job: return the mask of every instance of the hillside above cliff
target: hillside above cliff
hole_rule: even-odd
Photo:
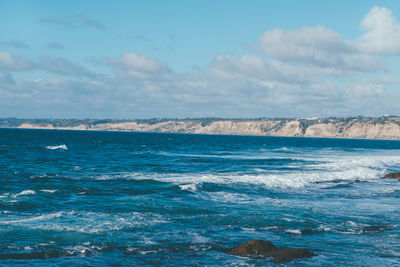
[[[383,139],[400,140],[400,116],[386,116],[377,118],[356,117],[346,118],[327,118],[321,119],[317,118],[305,119],[224,119],[212,118],[190,119],[160,119],[138,120],[99,120],[87,119],[83,120],[69,119],[22,119],[10,118],[0,119],[0,127],[7,128],[44,129],[73,130],[104,131],[123,131],[146,132],[181,133],[204,134],[250,135],[269,136],[308,137],[341,138],[372,139]]]

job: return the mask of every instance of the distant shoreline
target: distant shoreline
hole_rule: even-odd
[[[387,116],[376,118],[355,117],[349,118],[328,118],[322,119],[318,118],[304,119],[218,119],[211,118],[174,120],[170,119],[130,120],[89,120],[61,119],[16,119],[12,118],[0,119],[0,128],[17,129],[67,130],[92,131],[142,132],[157,133],[205,134],[220,135],[267,136],[292,137],[332,138],[349,139],[394,140],[400,140],[400,116]]]

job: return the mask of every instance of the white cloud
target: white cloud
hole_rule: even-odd
[[[271,30],[261,35],[260,40],[259,51],[260,51],[272,57],[283,61],[299,63],[317,66],[322,69],[324,68],[333,70],[338,74],[350,74],[354,72],[360,72],[380,70],[384,67],[379,57],[362,52],[354,43],[345,40],[338,34],[322,26],[315,27],[304,27],[298,30],[286,31],[279,29]]]
[[[78,64],[73,63],[67,59],[45,56],[41,57],[35,61],[13,55],[8,52],[4,51],[0,51],[0,71],[10,72],[23,71],[39,70],[43,70],[47,71],[51,73],[71,76],[80,77],[86,77],[95,78],[97,75],[86,68]]]
[[[62,58],[51,57],[47,56],[44,56],[39,58],[37,62],[37,67],[38,69],[42,69],[56,74],[67,75],[79,77],[88,77],[95,78],[96,74],[90,71],[86,68],[78,64],[73,63],[70,61],[66,59]]]
[[[326,52],[329,51],[349,52],[353,49],[345,43],[341,37],[341,36],[322,26],[318,26],[314,28],[308,27],[304,27],[298,30],[288,31],[284,31],[279,29],[270,30],[260,36],[261,50],[267,54],[271,55],[276,58],[285,59],[308,60],[312,59],[316,61],[327,62],[331,62],[333,59],[333,55],[327,55]]]
[[[357,43],[362,50],[368,53],[372,53],[386,55],[392,55],[400,53],[400,25],[390,10],[384,7],[375,7],[370,10],[361,23],[361,27],[367,31],[362,37],[357,40]]]
[[[132,52],[123,52],[120,58],[110,58],[107,60],[109,65],[115,68],[117,76],[124,78],[131,79],[143,80],[150,79],[154,79],[171,72],[167,65],[157,60],[144,55]]]
[[[30,70],[34,68],[34,64],[28,60],[24,59],[23,58],[14,56],[9,53],[5,51],[0,51],[0,70],[7,71],[23,71]]]

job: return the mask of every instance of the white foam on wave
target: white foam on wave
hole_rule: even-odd
[[[76,255],[76,253],[78,253],[82,255],[80,256],[85,256],[92,252],[91,251],[90,247],[87,247],[87,245],[77,245],[73,246],[69,246],[65,247],[66,253],[70,255]],[[92,249],[97,247],[93,246],[92,245]]]
[[[3,198],[8,198],[10,195],[10,193],[2,193],[4,194],[0,195],[0,199]]]
[[[242,227],[241,229],[248,232],[254,232],[257,230],[254,228]]]
[[[190,233],[186,233],[190,236],[192,236],[192,242],[195,243],[207,243],[211,240],[210,239],[204,236],[197,234],[199,233],[192,232],[188,232]]]
[[[144,244],[147,245],[154,245],[158,243],[156,242],[151,239],[152,238],[147,237],[142,237],[140,241],[139,242]]]
[[[185,190],[197,192],[201,189],[203,183],[232,184],[240,183],[262,185],[275,188],[301,188],[305,186],[322,182],[341,181],[352,181],[356,180],[365,181],[383,181],[380,179],[386,173],[387,169],[400,165],[400,157],[398,151],[380,151],[378,150],[373,152],[374,154],[362,152],[350,152],[324,151],[319,154],[316,152],[303,156],[298,156],[295,158],[304,162],[304,169],[300,164],[296,169],[283,171],[255,168],[250,172],[212,173],[208,174],[196,173],[180,173],[172,174],[150,173],[119,173],[97,176],[93,177],[98,180],[121,179],[151,179],[163,182],[168,182],[173,183],[179,186],[181,190]],[[294,159],[291,157],[282,157],[285,159]]]
[[[27,218],[16,219],[12,220],[2,220],[1,219],[0,224],[21,224],[35,222],[40,221],[53,219],[61,217],[62,213],[63,212],[54,212],[56,213],[42,214],[44,215],[35,216]]]
[[[126,228],[136,228],[144,226],[151,226],[167,222],[167,220],[161,215],[153,213],[136,213],[138,212],[114,214],[98,212],[66,211],[60,211],[46,214],[20,215],[10,215],[6,216],[0,220],[0,225],[8,225],[34,229],[58,231],[66,231],[84,233],[108,233],[114,231],[119,231]]]
[[[298,235],[301,235],[302,234],[301,230],[297,229],[288,229],[284,231],[287,233]]]
[[[90,176],[96,180],[105,180],[122,179],[140,179],[140,178],[144,179],[149,178],[145,175],[147,174],[139,173],[131,173],[125,172],[127,173],[122,173],[106,174]]]
[[[60,150],[68,150],[68,147],[64,144],[61,145],[49,146],[44,147],[47,149],[52,150],[62,149]]]
[[[287,152],[292,150],[292,148],[290,149],[284,146],[283,147],[277,148],[263,149],[263,151],[270,151],[283,152]]]
[[[235,193],[227,192],[208,192],[207,194],[209,199],[219,203],[221,202],[225,203],[246,204],[253,202],[258,200],[251,197],[250,197],[246,194]],[[264,197],[263,199],[264,201],[269,199],[268,197]]]
[[[260,151],[259,151],[255,153],[253,151],[245,152],[238,152],[235,154],[230,153],[226,152],[225,154],[199,154],[185,153],[163,152],[154,152],[157,154],[168,156],[176,157],[209,158],[224,159],[247,160],[266,160],[274,158],[272,159],[276,159],[280,158],[282,159],[286,158],[281,154],[277,155],[276,153],[270,153],[274,151],[274,150],[269,151],[271,150],[262,149],[261,151],[267,152],[268,153],[259,153]]]
[[[33,190],[24,190],[19,193],[13,195],[11,195],[15,198],[20,196],[33,195],[37,193]]]
[[[192,191],[197,191],[197,185],[195,184],[182,184],[184,185],[179,185],[179,186],[181,190]]]

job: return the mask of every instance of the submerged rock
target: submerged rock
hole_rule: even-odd
[[[400,172],[396,172],[394,173],[390,173],[385,175],[383,178],[396,178],[400,179]]]
[[[273,245],[271,242],[258,239],[254,239],[241,244],[230,249],[216,249],[233,255],[248,257],[273,257],[273,263],[281,263],[290,261],[295,259],[302,258],[307,258],[315,256],[315,254],[306,249],[302,248],[279,248]]]
[[[304,229],[300,230],[301,235],[305,235],[317,233],[321,232],[323,231],[312,229]]]
[[[240,256],[248,256],[252,257],[257,256],[264,256],[269,257],[271,253],[278,249],[271,242],[258,239],[254,239],[234,247],[231,249],[227,251],[227,253]]]
[[[280,248],[275,255],[274,258],[273,262],[276,263],[281,263],[290,261],[295,259],[304,258],[309,258],[315,256],[315,254],[306,249],[302,248]]]

